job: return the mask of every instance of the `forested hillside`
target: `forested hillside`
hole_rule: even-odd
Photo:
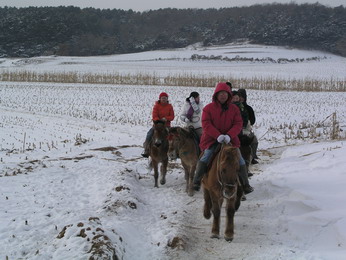
[[[292,3],[286,4],[256,5],[248,7],[240,7],[216,9],[164,9],[142,12],[126,11],[118,9],[102,9],[70,7],[58,7],[0,8],[0,57],[27,57],[43,55],[67,55],[78,56],[126,53],[158,49],[183,47],[200,41],[205,45],[228,43],[240,39],[246,39],[252,43],[287,46],[328,51],[339,55],[346,56],[346,8],[342,6],[332,8],[317,4],[309,4],[299,5]]]

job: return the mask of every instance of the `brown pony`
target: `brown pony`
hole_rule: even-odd
[[[160,171],[161,176],[160,183],[163,186],[166,182],[166,175],[168,162],[168,158],[167,154],[168,150],[168,142],[167,138],[168,132],[167,128],[165,126],[165,122],[158,120],[154,122],[154,130],[153,137],[150,144],[150,149],[149,155],[151,159],[151,164],[154,170],[155,187],[158,187],[158,177],[159,175],[158,166],[161,162]]]
[[[226,227],[224,237],[227,241],[232,241],[234,234],[234,216],[235,212],[239,207],[241,198],[243,191],[238,176],[237,172],[239,168],[239,156],[237,150],[229,144],[222,144],[220,150],[213,161],[207,175],[204,176],[202,181],[204,189],[204,198],[205,202],[204,207],[204,216],[206,219],[210,219],[212,211],[214,218],[212,228],[212,238],[219,238],[220,226],[220,216],[222,205],[225,198],[226,201]]]
[[[189,196],[193,196],[194,192],[193,185],[193,180],[198,160],[199,150],[198,146],[195,142],[194,137],[190,131],[186,129],[179,127],[173,127],[169,129],[168,139],[169,147],[168,154],[169,158],[175,160],[179,156],[185,172],[186,187],[186,191]]]

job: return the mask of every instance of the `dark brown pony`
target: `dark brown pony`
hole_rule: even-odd
[[[168,132],[167,128],[165,126],[165,122],[159,120],[154,122],[154,131],[152,139],[150,145],[150,150],[149,155],[151,159],[151,164],[154,170],[155,187],[158,187],[158,178],[159,174],[158,167],[159,163],[161,163],[160,169],[160,173],[161,177],[160,180],[160,184],[163,185],[166,183],[166,175],[168,162],[168,158],[167,154],[168,150],[168,142],[167,138]]]
[[[173,127],[169,129],[168,139],[169,143],[169,147],[168,154],[169,158],[174,160],[177,159],[178,155],[181,160],[185,173],[186,187],[186,191],[189,196],[193,196],[194,192],[193,185],[193,180],[198,160],[199,150],[198,146],[195,142],[193,134],[187,129],[179,127]]]
[[[207,175],[202,179],[204,194],[204,198],[205,202],[204,207],[204,216],[206,219],[210,219],[212,211],[214,218],[212,228],[212,238],[219,238],[220,226],[220,215],[223,202],[226,199],[226,227],[224,237],[227,241],[232,241],[234,236],[234,216],[235,212],[239,207],[241,198],[243,191],[238,176],[237,172],[239,168],[239,156],[237,150],[229,144],[222,144],[220,150],[213,161]]]
[[[240,147],[241,154],[244,159],[246,163],[246,166],[249,167],[251,159],[252,150],[251,149],[251,144],[254,138],[254,136],[252,135],[249,136],[240,134],[241,135],[238,135],[240,142],[241,146]]]

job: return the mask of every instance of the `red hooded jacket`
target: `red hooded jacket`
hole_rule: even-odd
[[[203,133],[201,138],[200,145],[201,150],[207,149],[213,144],[217,141],[218,136],[222,134],[228,134],[231,138],[231,143],[236,147],[240,147],[240,143],[238,135],[241,132],[243,123],[239,108],[235,104],[230,103],[231,95],[232,95],[229,86],[225,83],[222,82],[217,84],[213,96],[213,101],[204,107],[202,115],[202,123]],[[228,109],[224,110],[221,105],[217,100],[216,94],[221,91],[227,91],[229,94],[229,98],[226,102],[228,106]]]

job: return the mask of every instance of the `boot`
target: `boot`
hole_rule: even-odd
[[[148,158],[149,156],[149,142],[147,141],[146,140],[143,144],[144,149],[142,153],[141,154],[143,157]]]
[[[244,186],[243,189],[245,194],[247,194],[253,192],[254,188],[253,190],[253,187],[252,187],[248,184]]]
[[[244,193],[246,194],[250,193],[254,190],[250,185],[248,180],[248,176],[247,169],[246,165],[240,165],[240,169],[238,174],[240,178],[241,183],[243,187]]]
[[[251,164],[258,164],[258,161],[256,159],[252,159]]]
[[[200,190],[201,182],[202,179],[204,174],[206,173],[207,169],[207,163],[200,161],[198,161],[195,173],[193,182],[194,184],[194,189],[195,191],[199,191]]]

